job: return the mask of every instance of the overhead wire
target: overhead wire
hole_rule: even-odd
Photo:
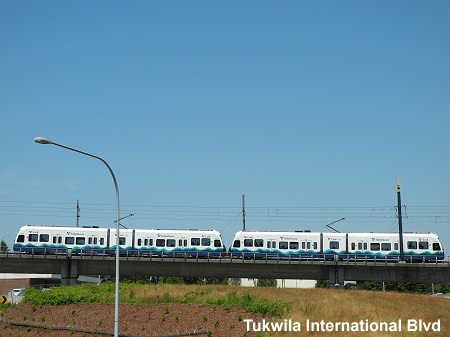
[[[246,219],[262,222],[291,222],[295,221],[314,222],[323,222],[325,218],[341,217],[345,215],[346,221],[353,222],[362,221],[375,223],[388,221],[392,224],[397,215],[395,211],[396,207],[390,206],[377,206],[339,207],[335,206],[303,207],[278,207],[257,206],[246,208]],[[212,221],[227,222],[227,226],[240,216],[242,211],[240,207],[220,206],[210,206],[146,205],[141,204],[137,205],[123,205],[120,210],[135,214],[135,220],[161,220],[184,221]],[[0,215],[7,216],[18,216],[67,218],[75,216],[75,207],[70,203],[65,202],[5,201],[0,201]],[[450,206],[408,206],[407,218],[409,222],[420,222],[426,221],[434,223],[448,222],[450,218]],[[115,214],[115,204],[100,204],[86,203],[81,206],[82,218],[93,219],[106,219]]]

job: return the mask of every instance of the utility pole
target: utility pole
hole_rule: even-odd
[[[397,188],[398,214],[399,237],[400,261],[404,261],[404,256],[403,237],[402,219],[401,206],[400,186],[400,182],[399,177],[397,183]]]
[[[80,210],[79,203],[79,199],[77,199],[77,212],[76,219],[77,217],[76,226],[79,227]]]
[[[245,216],[245,196],[243,193],[242,198],[242,208],[243,224],[243,231],[246,231]]]

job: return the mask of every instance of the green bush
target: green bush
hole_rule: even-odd
[[[94,303],[99,302],[103,299],[110,297],[108,287],[108,285],[100,286],[89,284],[82,284],[84,285],[61,287],[55,287],[47,291],[43,291],[33,288],[28,288],[26,292],[24,300],[28,302],[32,302],[36,305],[43,305],[47,304],[54,305],[59,305],[79,303]]]
[[[270,301],[266,299],[251,295],[250,293],[246,293],[240,297],[236,296],[236,292],[229,292],[225,298],[211,299],[207,300],[208,305],[218,305],[226,310],[230,310],[237,306],[241,306],[243,309],[248,310],[254,313],[259,313],[265,315],[281,317],[285,311],[289,309],[289,304],[284,302],[278,301]]]
[[[265,315],[281,317],[285,311],[289,309],[289,304],[281,301],[272,301],[252,295],[248,292],[239,297],[235,291],[229,292],[226,296],[218,298],[213,297],[210,289],[198,291],[191,291],[178,298],[169,298],[169,292],[164,298],[164,303],[195,303],[221,307],[227,310],[232,310],[234,307],[239,306],[248,311]],[[100,285],[84,284],[75,286],[55,287],[47,291],[42,291],[32,288],[27,289],[24,300],[30,302],[34,305],[62,305],[84,303],[103,303],[114,304],[115,288],[114,283],[107,282]],[[141,285],[120,283],[121,299],[122,303],[134,303],[144,301],[137,298],[136,287]],[[75,309],[71,314],[75,316]]]

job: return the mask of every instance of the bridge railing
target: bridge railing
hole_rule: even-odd
[[[247,252],[243,253],[217,252],[193,252],[179,251],[165,252],[157,251],[153,252],[134,250],[122,250],[120,255],[121,259],[144,261],[181,261],[188,262],[196,261],[209,262],[246,263],[273,263],[304,264],[316,264],[320,263],[327,264],[333,263],[343,265],[386,265],[400,262],[399,257],[393,258],[375,256],[358,258],[350,257],[345,258],[345,254],[341,259],[338,255],[328,254],[317,254],[305,255],[295,258],[281,254],[273,253],[261,254],[263,253],[251,253]],[[38,256],[42,258],[72,258],[82,259],[115,258],[115,251],[105,249],[101,250],[96,250],[90,249],[77,251],[77,254],[72,254],[72,250],[68,249],[59,249],[55,248],[49,249],[35,248],[29,249],[25,251],[13,252],[1,252],[2,255],[8,257],[9,255],[22,257],[23,256],[31,257]],[[429,266],[433,264],[437,266],[445,264],[450,267],[450,256],[445,260],[438,260],[438,257],[432,260],[423,257],[421,261],[413,258],[413,256],[405,256],[405,262]]]

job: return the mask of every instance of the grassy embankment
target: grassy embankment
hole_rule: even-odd
[[[247,310],[265,315],[267,320],[273,322],[284,322],[290,320],[301,323],[302,332],[283,332],[261,333],[260,336],[286,336],[369,337],[450,337],[450,299],[438,298],[425,295],[418,295],[364,291],[348,291],[324,289],[306,289],[252,288],[225,286],[179,285],[136,285],[122,284],[121,289],[121,303],[126,303],[143,305],[157,303],[193,303],[231,308],[240,305]],[[51,291],[27,291],[26,300],[33,302],[37,305],[47,304],[94,303],[114,303],[114,284],[105,284],[100,286],[90,285],[56,288]],[[362,320],[369,322],[397,322],[402,319],[402,332],[396,332],[325,332],[305,332],[307,319],[313,322],[358,322]],[[407,331],[407,320],[413,320],[428,322],[434,322],[440,319],[440,331]]]

